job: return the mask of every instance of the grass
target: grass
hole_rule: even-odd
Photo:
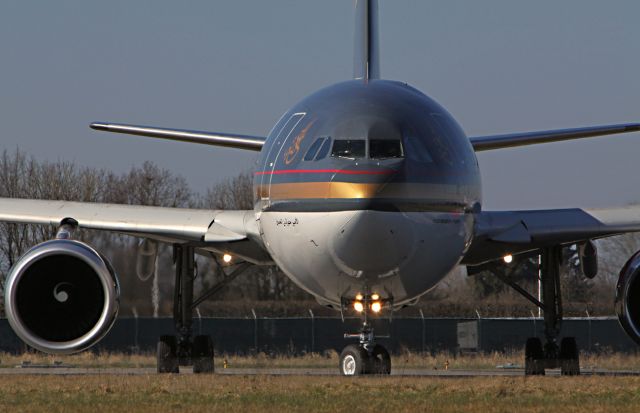
[[[52,355],[34,351],[21,354],[0,353],[0,368],[12,368],[21,364],[42,365],[52,365],[60,363],[66,365],[81,367],[93,367],[97,368],[106,367],[117,367],[121,368],[130,367],[155,367],[155,355],[147,354],[104,353],[94,353],[89,351],[76,354],[63,356],[59,355]]]
[[[333,376],[146,375],[136,376],[102,374],[79,376],[37,376],[4,374],[0,372],[0,411],[46,412],[219,412],[240,411],[244,413],[259,412],[352,412],[365,410],[403,412],[427,411],[432,412],[534,412],[558,410],[565,412],[635,412],[640,402],[640,377],[484,377],[462,378],[427,377],[382,377],[348,378]],[[15,355],[0,353],[0,367],[15,367],[25,361],[35,364],[53,364],[57,362],[80,367],[155,367],[155,357],[151,354],[99,354],[87,352],[76,355],[60,357],[34,353]],[[413,368],[442,369],[448,360],[449,369],[491,369],[500,364],[522,364],[523,353],[515,352],[452,357],[447,353],[425,356],[411,352],[393,357],[394,369]],[[299,357],[270,357],[262,353],[256,357],[222,356],[216,357],[216,368],[221,369],[225,358],[229,367],[300,367],[335,368],[337,373],[337,352]],[[596,356],[582,355],[582,367],[640,370],[640,355],[607,354]]]
[[[80,367],[155,367],[155,354],[98,353],[88,352],[67,356],[57,356],[36,352],[30,352],[16,355],[7,353],[0,353],[0,368],[11,368],[24,363],[39,365],[53,365],[57,363]],[[456,356],[446,352],[438,353],[433,355],[407,352],[392,357],[393,369],[443,369],[446,365],[450,369],[494,369],[499,365],[523,365],[524,353],[516,352],[460,355]],[[261,353],[256,356],[216,355],[215,362],[216,368],[221,369],[226,361],[229,368],[335,368],[338,364],[338,354],[332,351],[321,354],[310,354],[298,357],[288,356],[271,356]],[[612,354],[581,354],[581,365],[582,369],[640,370],[640,354],[610,353]]]
[[[145,376],[94,376],[46,377],[0,375],[0,411],[95,412],[236,412],[345,412],[368,411],[419,412],[534,412],[560,410],[569,412],[636,412],[640,399],[640,377],[596,377],[474,378],[448,379],[428,377],[386,377],[362,378],[318,377],[153,375]]]

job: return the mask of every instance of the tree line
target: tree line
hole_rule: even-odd
[[[4,150],[0,158],[0,197],[76,201],[210,209],[253,209],[252,173],[246,172],[213,185],[202,194],[190,188],[185,178],[151,162],[144,162],[123,173],[118,173],[105,169],[82,166],[66,161],[39,161],[18,149],[14,151]],[[171,246],[160,244],[156,271],[150,279],[136,276],[136,259],[140,239],[108,232],[82,229],[77,232],[78,238],[93,245],[109,258],[117,271],[122,285],[121,309],[124,315],[171,315],[174,273]],[[255,266],[220,290],[212,299],[200,305],[198,309],[201,315],[248,315],[253,308],[262,315],[307,315],[310,308],[318,315],[335,315],[335,313],[317,305],[314,299],[295,285],[276,267],[261,267]],[[437,316],[476,316],[476,311],[490,316],[511,315],[528,316],[537,309],[513,292],[487,270],[470,278],[459,268],[435,289],[427,294],[417,306],[400,311],[406,315],[423,314]],[[618,271],[629,257],[640,248],[639,236],[632,234],[598,241],[600,268],[599,276],[590,281],[580,273],[575,249],[566,248],[562,284],[567,314],[582,315],[587,311],[594,315],[612,314],[614,289]],[[26,250],[55,236],[56,228],[52,226],[4,223],[0,224],[0,282],[4,280],[10,268]],[[197,256],[196,296],[225,279],[225,269],[214,256]],[[498,270],[518,281],[535,294],[537,281],[537,264],[534,258]]]

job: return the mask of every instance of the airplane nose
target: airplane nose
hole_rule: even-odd
[[[413,228],[409,221],[402,213],[366,210],[362,211],[349,211],[350,216],[337,232],[334,238],[332,254],[339,268],[348,275],[359,278],[375,279],[393,275],[398,272],[401,265],[411,257],[415,238]]]

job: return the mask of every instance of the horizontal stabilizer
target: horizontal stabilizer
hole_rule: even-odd
[[[533,132],[507,134],[477,137],[473,137],[469,138],[473,147],[476,152],[504,148],[523,146],[544,143],[601,136],[606,135],[634,132],[640,131],[640,124],[635,123],[629,124],[621,124],[567,129]]]
[[[266,139],[267,138],[261,137],[223,133],[194,131],[162,128],[121,124],[94,122],[89,126],[93,129],[103,131],[143,136],[186,142],[229,147],[249,150],[260,151]]]

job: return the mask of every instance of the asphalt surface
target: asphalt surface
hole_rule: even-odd
[[[17,366],[13,368],[0,368],[0,375],[58,375],[62,376],[77,375],[152,375],[157,374],[155,368],[96,368],[76,367],[63,365],[61,366]],[[512,368],[481,370],[459,370],[455,369],[447,370],[398,368],[392,370],[391,376],[430,377],[515,377],[524,375],[524,370],[519,368]],[[221,375],[260,375],[283,376],[339,376],[338,368],[229,368],[225,369],[219,368],[215,373]],[[581,370],[581,375],[612,376],[640,376],[640,371],[592,369],[587,368]],[[545,371],[547,376],[560,376],[560,369],[553,369]],[[181,367],[180,374],[193,374],[191,367]]]

